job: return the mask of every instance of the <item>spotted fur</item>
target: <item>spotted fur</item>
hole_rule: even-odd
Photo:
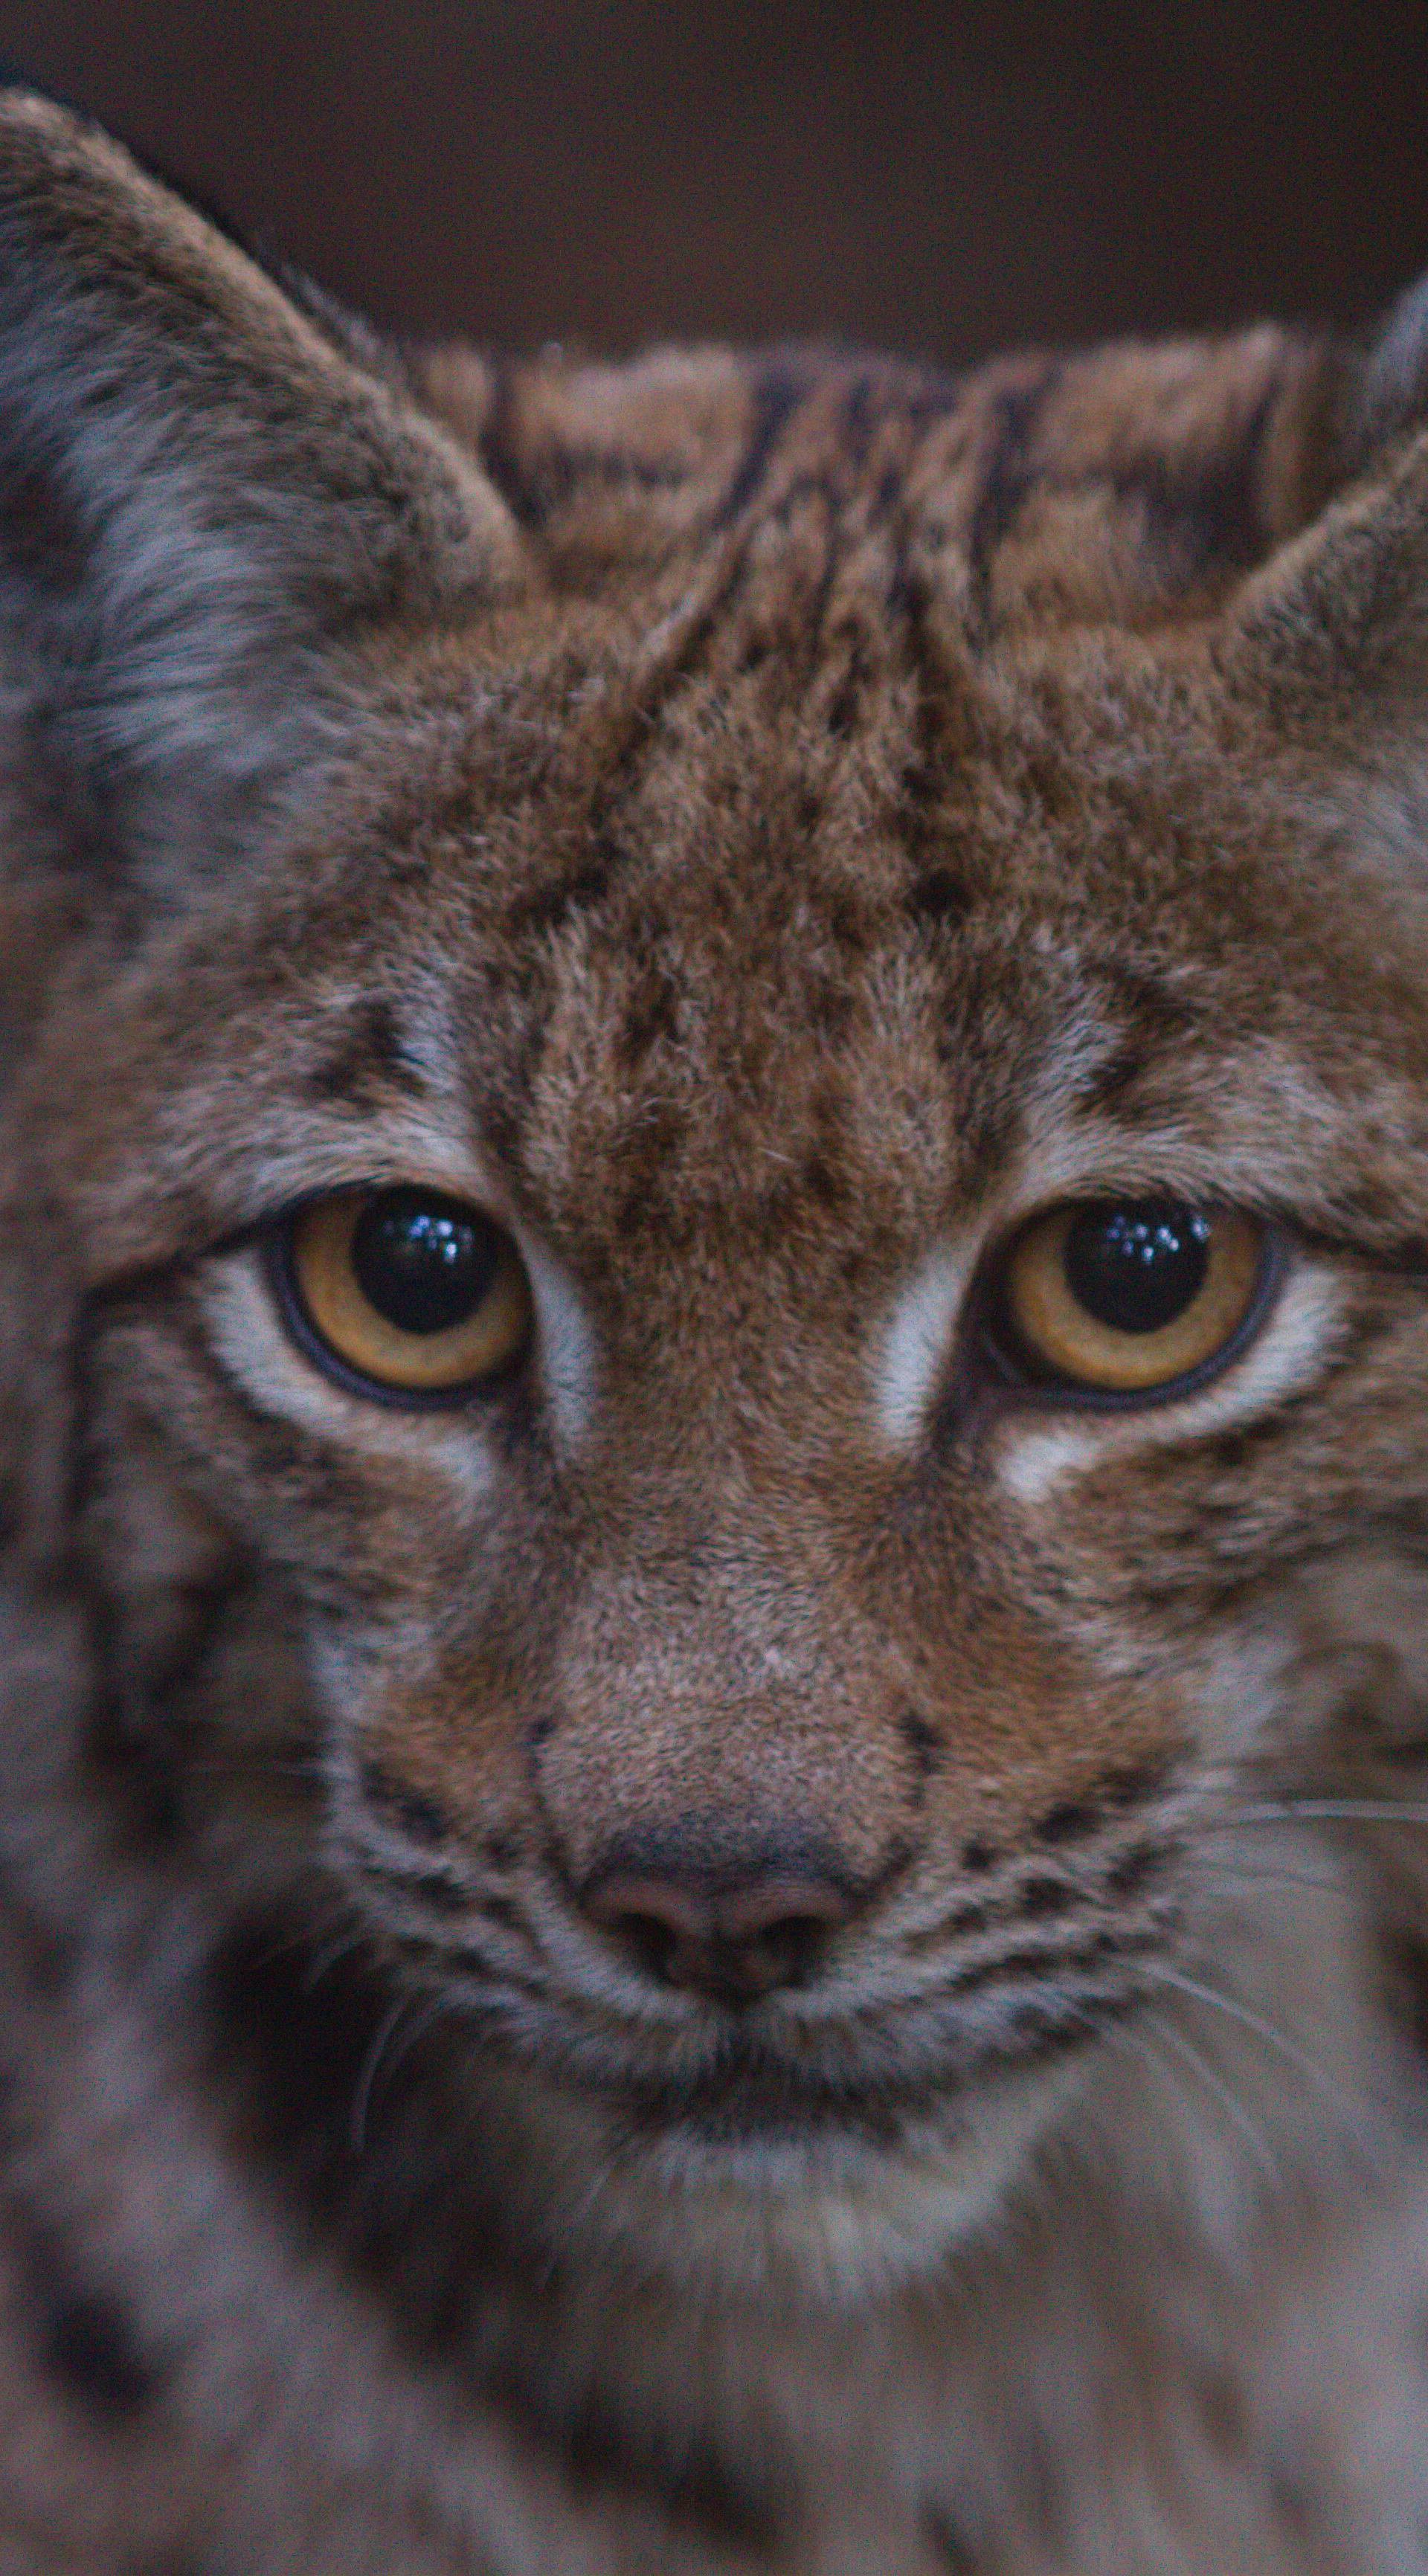
[[[1428,2219],[1423,1860],[1428,1801],[1428,887],[1422,848],[1428,641],[1428,301],[1418,289],[1365,348],[1286,331],[1001,362],[959,378],[825,353],[659,353],[624,366],[388,350],[300,286],[273,278],[70,114],[13,92],[0,105],[0,1532],[0,2561],[48,2576],[715,2574],[1403,2576],[1428,2566]],[[1179,1401],[1099,1414],[1019,1394],[981,1360],[987,1279],[1019,1218],[1066,1195],[1160,1187],[1260,1210],[1287,1246],[1272,1312],[1224,1373]],[[531,1362],[454,1412],[401,1413],[329,1380],[285,1329],[265,1245],[308,1194],[415,1176],[491,1208],[523,1245],[537,1321]],[[760,1869],[828,1904],[771,1992],[673,1985],[610,1930],[600,1892],[662,1873],[721,1890]]]

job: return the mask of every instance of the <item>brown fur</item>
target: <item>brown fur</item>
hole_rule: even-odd
[[[0,1759],[0,2562],[8,2570],[524,2576],[535,2569],[1126,2576],[1428,2569],[1428,2205],[1423,1835],[1428,1747],[1428,907],[1421,845],[1428,632],[1428,305],[1412,297],[1365,352],[1278,330],[933,376],[877,359],[663,353],[624,368],[394,353],[250,262],[70,116],[16,95],[0,111],[0,729],[4,729]],[[1022,1216],[1075,1193],[1158,1188],[1261,1210],[1287,1243],[1279,1300],[1242,1360],[1182,1402],[1090,1413],[998,1386],[978,1361],[980,1286]],[[285,1334],[259,1253],[264,1227],[308,1192],[413,1176],[490,1205],[527,1249],[540,1321],[533,1363],[464,1411],[403,1414],[330,1384]],[[643,1979],[586,1911],[610,1871],[677,1868],[721,1885],[757,1862],[835,1886],[846,1915],[817,1978],[739,2011]]]

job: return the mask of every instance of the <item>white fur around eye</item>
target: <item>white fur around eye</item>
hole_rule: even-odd
[[[434,1465],[459,1485],[465,1501],[483,1501],[495,1484],[495,1463],[491,1444],[476,1407],[451,1413],[408,1413],[373,1402],[339,1386],[296,1348],[280,1320],[257,1252],[247,1251],[215,1258],[202,1275],[200,1293],[211,1342],[222,1366],[253,1403],[267,1413],[289,1419],[322,1439],[340,1438],[388,1456]]]
[[[547,1252],[521,1231],[517,1237],[527,1273],[537,1318],[537,1361],[540,1385],[559,1445],[572,1450],[587,1426],[595,1403],[596,1356],[593,1330],[574,1284]]]
[[[975,1259],[975,1247],[944,1245],[931,1255],[901,1290],[888,1318],[874,1368],[874,1397],[878,1420],[887,1439],[899,1448],[913,1448],[921,1437],[946,1364]]]
[[[1331,1272],[1303,1263],[1291,1271],[1261,1332],[1221,1376],[1186,1399],[1136,1405],[1124,1411],[1038,1413],[1032,1408],[1009,1411],[999,1428],[991,1456],[1001,1484],[1018,1502],[1035,1506],[1047,1498],[1065,1477],[1141,1448],[1167,1446],[1256,1419],[1314,1382],[1331,1348],[1345,1307],[1344,1292]]]

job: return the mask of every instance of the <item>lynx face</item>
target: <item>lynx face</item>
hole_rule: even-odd
[[[1416,336],[1400,323],[1392,376],[1277,334],[936,379],[886,366],[667,357],[611,371],[392,358],[286,295],[88,131],[26,100],[3,119],[6,842],[11,1476],[25,1561],[85,1585],[101,1666],[91,1794],[148,1805],[163,1857],[212,1927],[207,1962],[264,1923],[312,1949],[362,1942],[388,2003],[353,2058],[353,2138],[381,2121],[384,2049],[407,2053],[498,2134],[531,2227],[712,2274],[788,2260],[839,2281],[936,2254],[1024,2169],[1031,2142],[1139,2017],[1211,1973],[1255,1815],[1334,1770],[1340,1712],[1402,1683],[1418,1599],[1428,1460],[1416,1397],[1428,1364],[1428,942],[1418,834],[1424,501]]]

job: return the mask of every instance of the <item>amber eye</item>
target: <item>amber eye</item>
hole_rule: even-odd
[[[1171,1197],[1071,1202],[1032,1220],[1013,1244],[1004,1277],[1003,1300],[1010,1341],[1043,1383],[1109,1393],[1149,1395],[1197,1374],[1231,1351],[1261,1298],[1269,1264],[1265,1229],[1236,1210],[1206,1212]]]
[[[342,1191],[299,1208],[278,1247],[279,1283],[290,1313],[320,1356],[372,1392],[416,1404],[441,1401],[494,1375],[519,1354],[531,1331],[531,1301],[526,1275],[512,1237],[482,1211],[417,1185]]]

